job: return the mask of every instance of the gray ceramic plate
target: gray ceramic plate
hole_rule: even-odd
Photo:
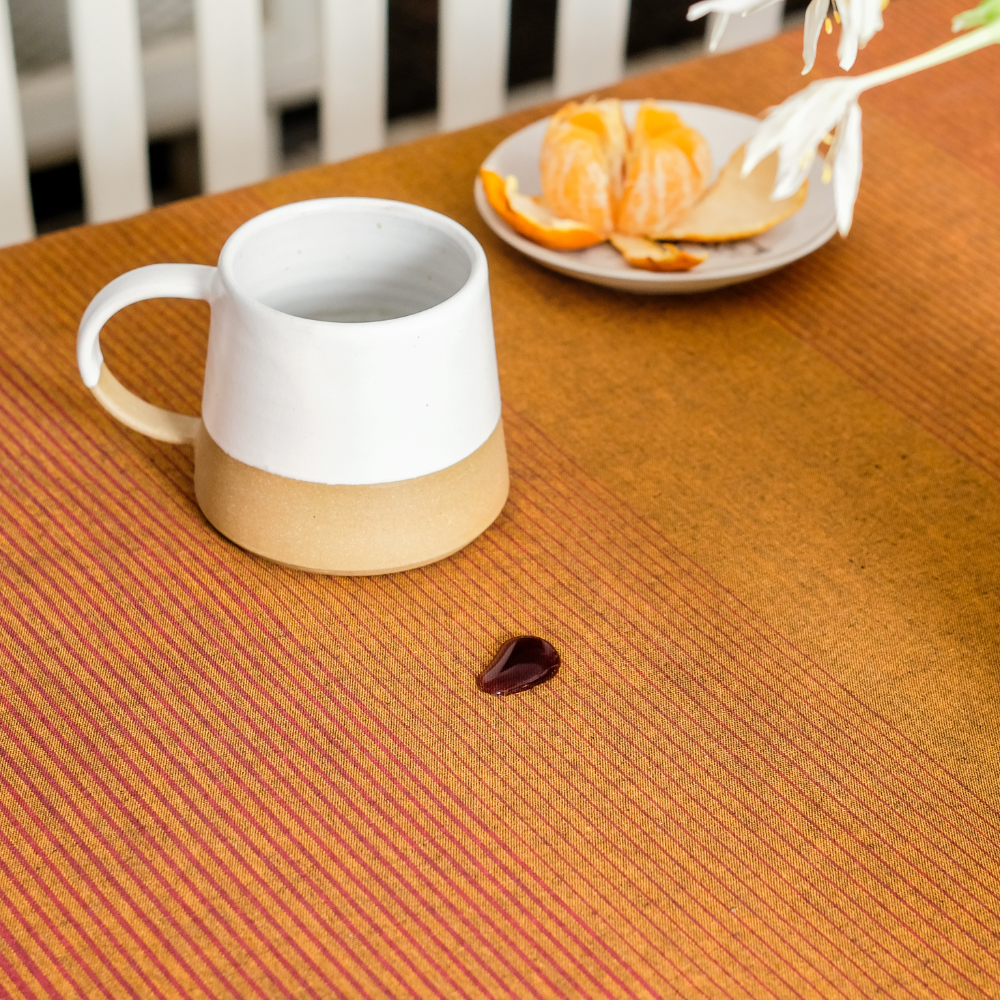
[[[725,244],[708,245],[709,259],[690,272],[658,273],[631,268],[608,243],[580,251],[554,251],[542,247],[516,233],[491,209],[478,176],[474,188],[475,203],[486,224],[505,242],[544,266],[582,280],[634,292],[658,294],[675,294],[705,291],[766,275],[816,250],[834,236],[836,224],[832,187],[821,182],[822,164],[818,159],[811,170],[809,192],[805,205],[796,215],[756,238]],[[674,111],[688,124],[697,129],[710,144],[715,172],[725,164],[734,150],[751,136],[759,121],[753,117],[721,108],[691,103],[665,101],[660,103]],[[524,193],[533,194],[541,192],[538,163],[541,142],[549,119],[542,119],[509,136],[492,151],[482,165],[502,175],[515,174]],[[631,128],[640,101],[624,101],[622,109]],[[680,244],[685,248],[705,250],[705,245]]]

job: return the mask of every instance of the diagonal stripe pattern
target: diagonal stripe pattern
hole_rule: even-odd
[[[495,527],[455,560],[403,576],[363,580],[320,579],[278,569],[234,549],[210,530],[171,480],[191,476],[184,454],[163,448],[166,471],[143,469],[110,449],[108,435],[89,440],[26,373],[7,369],[1,396],[5,423],[3,501],[3,896],[7,983],[25,995],[610,996],[991,996],[1000,984],[996,819],[985,806],[571,462],[522,415],[506,415],[514,476],[511,503]],[[546,635],[563,651],[564,666],[555,682],[518,699],[492,700],[475,690],[475,674],[501,640],[520,631]]]
[[[0,254],[0,997],[462,997],[935,998],[1000,996],[1000,820],[996,808],[995,530],[1000,521],[995,282],[996,142],[970,126],[996,104],[995,52],[873,94],[866,110],[866,175],[853,234],[773,277],[703,298],[660,303],[583,286],[533,268],[488,235],[468,198],[476,166],[498,140],[539,112],[113,224],[51,236]],[[452,560],[408,574],[360,580],[314,577],[281,569],[236,549],[207,526],[194,503],[190,454],[133,436],[104,415],[80,385],[71,358],[74,327],[91,295],[122,270],[163,260],[214,262],[229,231],[272,204],[334,193],[403,198],[447,212],[483,239],[490,266],[512,476],[511,500],[494,527]],[[103,340],[112,371],[153,403],[196,412],[203,368],[205,305],[154,301],[113,320]],[[799,84],[799,39],[792,38],[623,83],[621,95],[679,97],[758,111]],[[554,682],[507,700],[482,695],[474,680],[505,639],[524,632],[545,637],[562,653]],[[909,0],[886,10],[887,27],[858,60],[890,61],[944,40],[951,9],[941,0]]]

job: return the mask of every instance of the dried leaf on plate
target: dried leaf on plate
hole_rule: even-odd
[[[740,176],[744,150],[742,145],[732,156],[713,185],[688,213],[664,231],[653,234],[657,239],[699,242],[724,242],[747,238],[763,233],[798,212],[806,200],[808,185],[807,180],[792,197],[772,202],[770,195],[774,185],[777,168],[777,152],[766,158],[745,178]]]

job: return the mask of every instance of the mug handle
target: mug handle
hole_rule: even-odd
[[[113,280],[98,293],[86,309],[80,324],[77,343],[77,362],[83,381],[105,409],[125,425],[157,440],[178,444],[192,444],[201,422],[200,418],[184,415],[155,406],[141,399],[125,388],[105,366],[99,340],[101,330],[112,316],[126,306],[151,298],[180,298],[209,300],[216,273],[216,267],[192,264],[155,264],[132,270]]]

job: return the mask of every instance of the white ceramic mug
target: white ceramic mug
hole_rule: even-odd
[[[78,330],[78,362],[83,381],[110,412],[127,425],[159,440],[195,444],[195,494],[209,521],[238,544],[280,562],[312,571],[353,574],[388,572],[432,562],[466,545],[495,519],[507,498],[508,480],[485,254],[473,235],[450,218],[410,204],[372,199],[332,198],[289,204],[255,217],[232,234],[221,251],[218,267],[163,263],[133,270],[112,281],[91,301]],[[200,420],[146,404],[120,385],[102,361],[98,334],[113,314],[133,302],[156,297],[197,298],[210,302],[211,320]]]

